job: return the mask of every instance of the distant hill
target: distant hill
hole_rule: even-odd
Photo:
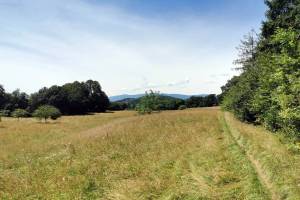
[[[109,99],[111,102],[122,101],[120,100],[131,99],[136,99],[141,97],[145,95],[143,94],[136,94],[132,95],[124,94],[122,95],[110,96]]]
[[[184,100],[179,98],[174,97],[165,95],[159,95],[158,99],[159,103],[160,110],[177,110],[180,105],[184,104]],[[127,109],[135,109],[137,105],[138,104],[139,104],[143,96],[143,94],[141,97],[137,98],[126,98],[112,103],[121,103],[121,105],[123,105],[125,104]]]
[[[109,97],[110,101],[112,102],[121,101],[122,103],[123,99],[125,103],[126,101],[127,100],[132,101],[133,99],[137,99],[145,95],[146,94],[135,94],[131,95],[127,94],[122,94],[124,95],[118,95]],[[185,100],[191,97],[192,96],[207,96],[207,94],[192,95],[178,94],[173,94],[164,93],[160,94],[163,96],[167,96],[179,99]]]

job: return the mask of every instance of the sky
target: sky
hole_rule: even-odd
[[[109,96],[123,94],[136,94],[151,89],[165,93],[199,94],[208,93],[221,93],[220,87],[229,79],[238,72],[234,70],[233,60],[237,58],[238,53],[236,49],[244,35],[253,29],[259,32],[266,8],[262,0],[62,0],[0,0],[0,82],[9,93],[18,88],[28,93],[33,93],[45,86],[60,85],[77,80],[84,81],[91,79],[99,81],[103,89]]]

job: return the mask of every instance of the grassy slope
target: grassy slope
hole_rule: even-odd
[[[41,124],[29,119],[18,121],[6,118],[0,125],[0,199],[148,199],[269,199],[271,195],[258,177],[254,167],[246,155],[248,149],[239,146],[235,139],[240,124],[228,117],[224,120],[220,111],[216,109],[196,109],[192,110],[166,112],[145,116],[137,116],[132,112],[121,112],[86,116],[64,117],[57,123]],[[297,177],[296,172],[291,172],[293,176]],[[248,141],[254,139],[245,137]],[[291,182],[290,186],[296,184]],[[280,148],[285,148],[281,144]]]
[[[297,200],[300,199],[300,155],[288,150],[287,146],[280,143],[280,138],[260,127],[255,127],[251,125],[245,124],[238,121],[229,113],[225,113],[226,121],[230,128],[232,134],[243,150],[247,153],[249,158],[254,161],[254,165],[263,173],[263,178],[273,192],[273,195],[278,199],[293,199]]]

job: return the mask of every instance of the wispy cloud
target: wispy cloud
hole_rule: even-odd
[[[117,3],[89,3],[92,1],[80,0],[69,1],[53,0],[36,1],[32,0],[0,0],[0,66],[1,70],[0,79],[7,89],[21,88],[31,93],[43,86],[49,86],[53,84],[62,84],[69,81],[84,80],[91,78],[98,80],[109,95],[155,88],[163,92],[210,93],[217,92],[227,77],[221,77],[216,74],[234,74],[231,70],[232,61],[236,55],[235,48],[243,34],[257,23],[257,21],[250,21],[243,24],[234,24],[229,20],[219,21],[210,16],[203,15],[199,16],[192,13],[182,13],[178,16],[154,18],[136,12],[118,5]],[[30,78],[24,82],[15,72],[23,71]],[[214,84],[204,85],[205,81],[212,81],[209,79],[216,79]],[[148,84],[141,82],[141,77],[146,77]]]
[[[160,83],[156,83],[158,84],[153,83],[149,83],[147,79],[145,78],[143,78],[143,82],[140,87],[138,87],[131,89],[130,90],[126,89],[120,91],[121,93],[125,93],[129,91],[130,92],[144,92],[148,90],[158,90],[165,89],[180,88],[178,87],[183,88],[188,87],[190,81],[188,78],[184,80],[176,81],[178,82]]]

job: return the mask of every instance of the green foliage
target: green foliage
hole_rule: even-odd
[[[10,115],[10,110],[0,110],[0,123],[2,121],[2,117],[9,117]]]
[[[178,110],[183,110],[187,109],[187,106],[186,105],[182,105],[180,106],[179,106]]]
[[[11,93],[6,93],[3,87],[0,84],[0,109],[8,110],[11,112],[17,109],[25,109],[32,113],[35,110],[40,106],[45,105],[51,105],[56,107],[64,114],[85,114],[91,112],[105,112],[109,105],[109,100],[107,96],[97,81],[89,80],[85,82],[80,82],[76,81],[72,83],[67,83],[62,86],[58,86],[54,85],[49,88],[44,87],[37,92],[29,96],[26,93],[22,92],[18,89]]]
[[[53,86],[49,88],[43,88],[36,93],[32,94],[30,98],[30,110],[33,111],[37,108],[42,105],[51,105],[56,107],[64,114],[84,114],[90,112],[105,112],[109,105],[109,101],[107,96],[102,90],[100,84],[96,81],[89,80],[85,82],[80,82],[76,81],[72,83],[68,83],[61,86]]]
[[[4,117],[9,117],[11,113],[10,110],[0,110],[0,115]]]
[[[128,104],[124,102],[111,102],[108,108],[109,110],[113,111],[117,111],[124,110],[128,108]]]
[[[4,106],[5,102],[5,91],[2,85],[0,85],[0,108],[1,110]]]
[[[145,93],[145,96],[141,97],[140,102],[137,104],[136,109],[137,110],[139,114],[150,114],[154,111],[158,111],[159,109],[159,93],[157,92],[153,92],[151,89],[150,91]]]
[[[61,112],[56,107],[48,105],[43,105],[45,106],[40,106],[39,108],[34,111],[33,116],[39,119],[40,120],[44,119],[46,123],[46,121],[47,119],[52,118],[50,119],[55,120],[60,117],[61,117]]]
[[[258,120],[262,122],[267,127],[272,130],[276,130],[280,129],[291,135],[296,135],[300,136],[300,78],[300,58],[299,39],[300,34],[291,28],[289,29],[277,29],[268,42],[277,48],[271,52],[262,52],[258,59],[261,71],[261,75],[259,78],[260,88],[256,91],[253,103],[254,111],[260,113]]]
[[[31,115],[25,110],[23,109],[17,109],[13,111],[11,115],[13,116],[11,117],[19,118],[17,119],[27,117]]]
[[[158,98],[158,110],[177,110],[179,107],[180,106],[185,104],[184,100],[178,99],[173,97],[161,95],[159,95]]]
[[[224,108],[232,111],[236,116],[242,120],[253,122],[260,123],[272,131],[282,131],[291,136],[300,137],[300,45],[299,41],[300,35],[300,29],[299,25],[300,14],[299,9],[300,1],[278,0],[266,1],[269,8],[267,15],[267,21],[263,23],[262,33],[253,51],[253,46],[244,46],[244,52],[253,52],[249,55],[241,54],[240,62],[242,71],[241,75],[230,80],[222,89],[222,104]],[[252,42],[243,42],[243,44],[249,44]]]
[[[3,87],[0,84],[0,109],[6,110],[10,110],[8,111],[11,112],[16,109],[18,108],[22,109],[26,109],[28,106],[28,101],[29,96],[26,93],[22,92],[18,89],[14,91],[11,93],[6,93]]]
[[[193,96],[186,100],[185,104],[188,108],[203,107],[210,107],[215,106],[219,103],[218,102],[217,98],[215,94],[209,94],[211,95],[203,96]]]
[[[156,109],[159,110],[176,110],[180,107],[179,106],[186,104],[184,100],[168,96],[158,94],[157,96],[156,103]],[[141,97],[137,99],[131,98],[125,99],[120,101],[111,103],[111,107],[116,108],[119,110],[129,109],[129,110],[133,109],[137,109],[137,108],[142,100],[143,100],[143,97]],[[113,110],[112,108],[109,110]]]

